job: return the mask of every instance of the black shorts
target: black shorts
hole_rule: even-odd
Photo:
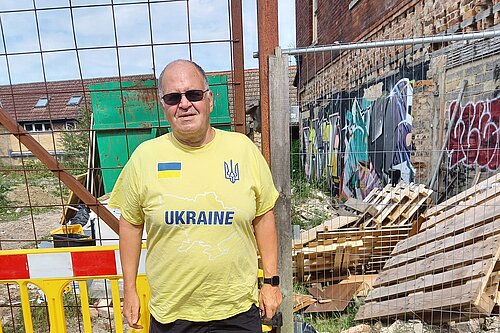
[[[260,317],[260,310],[253,304],[249,310],[226,319],[206,322],[195,322],[184,320],[177,320],[171,323],[164,324],[160,323],[151,316],[150,329],[149,333],[262,333],[262,329]]]

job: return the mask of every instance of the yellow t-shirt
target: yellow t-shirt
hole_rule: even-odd
[[[118,178],[110,198],[109,205],[120,209],[125,219],[133,224],[145,224],[148,251],[146,259],[146,273],[151,289],[150,312],[159,322],[166,323],[181,319],[193,321],[207,321],[224,319],[245,311],[258,302],[257,275],[257,248],[252,226],[253,219],[272,209],[278,196],[268,165],[255,145],[244,135],[217,130],[214,139],[203,147],[193,148],[180,144],[171,133],[143,143],[134,152]]]

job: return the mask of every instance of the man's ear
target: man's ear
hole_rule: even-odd
[[[209,90],[210,106],[210,114],[213,110],[214,102],[214,98],[212,90]]]

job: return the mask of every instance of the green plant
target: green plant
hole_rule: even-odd
[[[297,282],[296,281],[293,285],[293,292],[297,294],[308,295],[309,295],[309,293],[306,286],[304,284]]]
[[[349,306],[345,309],[343,313],[334,312],[330,314],[317,314],[309,316],[304,318],[307,322],[311,323],[316,330],[316,331],[321,332],[339,333],[344,330],[357,325],[355,320],[355,316],[361,304],[362,303],[356,300],[349,304]]]
[[[53,173],[40,161],[38,160],[30,159],[24,161],[24,170],[26,170],[26,176],[29,182],[30,181],[34,181],[50,177],[53,177]]]
[[[61,141],[63,145],[65,154],[64,155],[62,163],[65,168],[74,175],[81,174],[87,169],[87,159],[88,155],[90,138],[91,116],[90,112],[86,111],[90,108],[83,108],[79,110],[79,117],[78,122],[74,130],[62,132]]]

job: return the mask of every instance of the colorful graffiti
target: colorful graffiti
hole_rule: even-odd
[[[448,143],[448,167],[453,168],[459,164],[469,167],[479,166],[491,171],[498,169],[500,165],[500,97],[496,99],[467,104],[459,109],[455,119],[452,123],[452,131]],[[450,116],[452,114],[457,102],[455,100],[450,106]]]
[[[326,179],[333,187],[340,196],[347,197],[364,198],[373,188],[382,186],[390,181],[395,169],[404,181],[411,182],[415,172],[410,160],[410,154],[412,150],[412,142],[411,137],[412,123],[411,110],[413,93],[412,82],[408,79],[402,79],[394,85],[387,96],[380,98],[373,102],[338,95],[319,111],[314,119],[303,125],[303,132],[304,164],[306,177],[311,181],[321,181]]]

